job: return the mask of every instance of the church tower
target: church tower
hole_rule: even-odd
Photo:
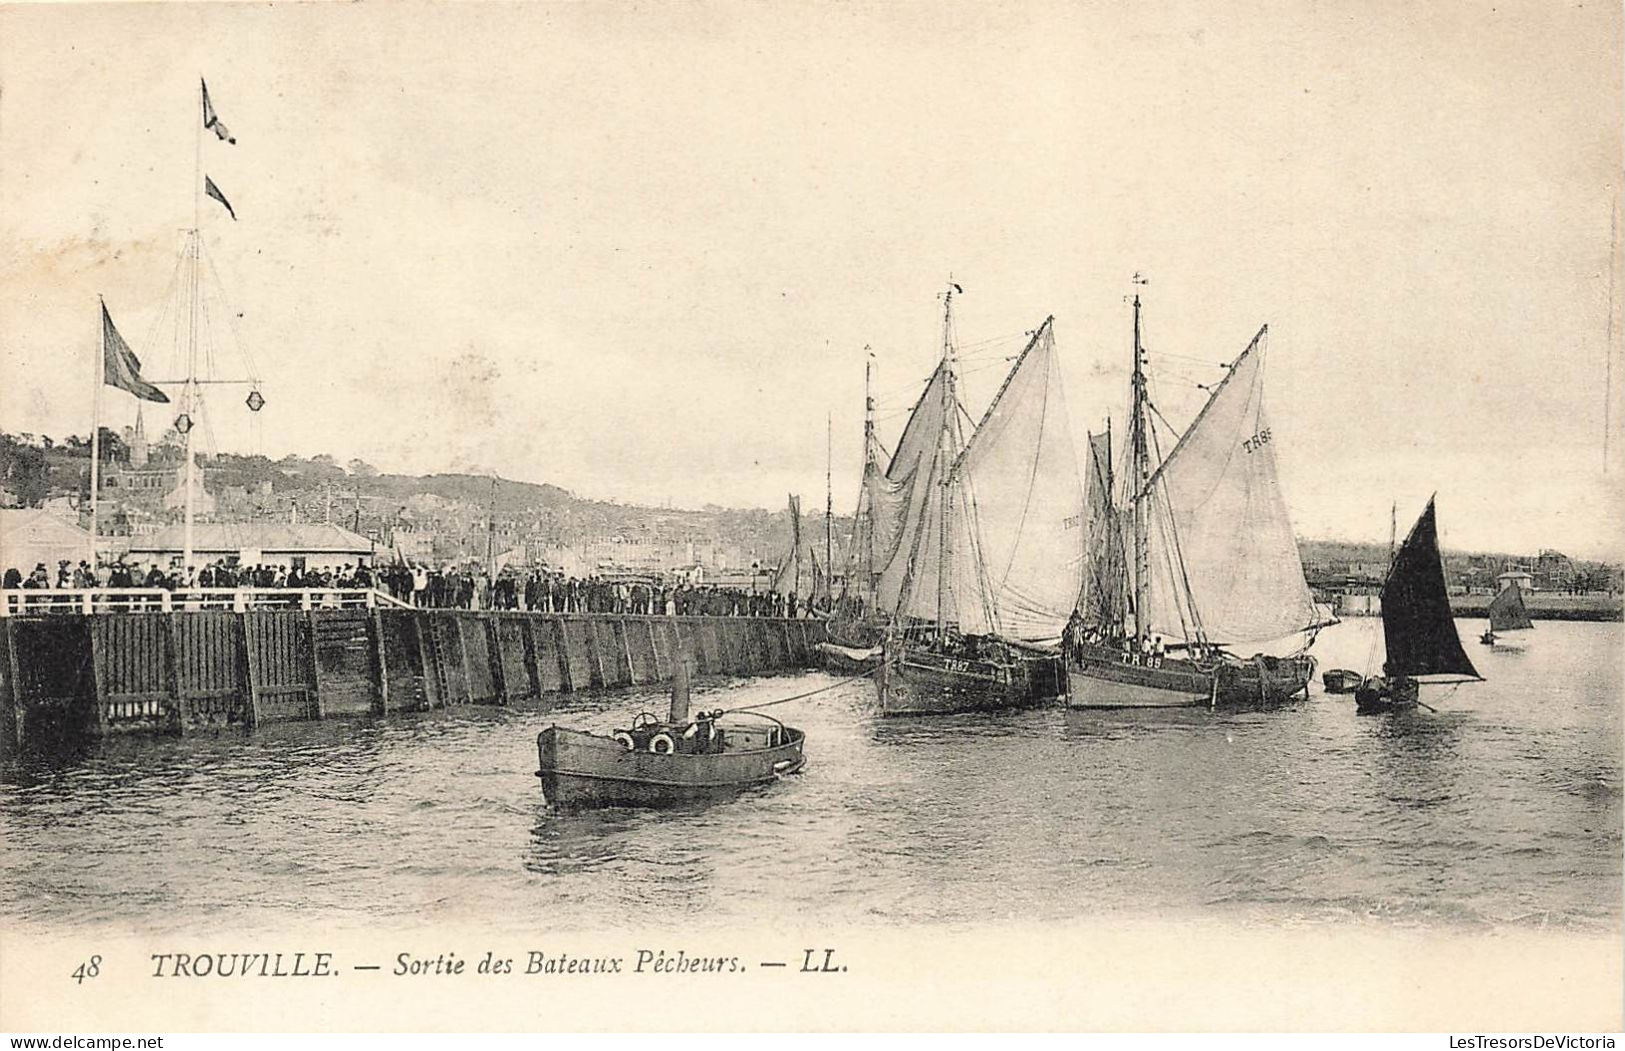
[[[144,467],[148,460],[148,445],[144,430],[143,415],[138,407],[138,412],[133,434],[129,446],[130,467],[137,469]]]

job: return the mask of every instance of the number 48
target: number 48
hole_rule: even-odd
[[[92,955],[88,960],[80,964],[71,975],[79,985],[88,978],[98,977],[101,960],[101,955]]]

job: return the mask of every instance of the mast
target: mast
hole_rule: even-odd
[[[182,404],[184,426],[184,516],[183,573],[191,570],[194,558],[195,487],[196,483],[193,435],[196,423],[197,383],[197,336],[199,305],[199,267],[198,252],[200,236],[199,230],[191,231],[191,254],[189,280],[187,342],[187,373]]]
[[[1611,208],[1609,259],[1609,278],[1605,327],[1605,365],[1603,451],[1603,474],[1607,474],[1609,466],[1609,450],[1613,393],[1612,377],[1614,304],[1618,238],[1618,205],[1616,201]]]
[[[1133,301],[1133,349],[1132,404],[1130,423],[1131,469],[1133,480],[1131,509],[1134,543],[1133,601],[1136,640],[1143,640],[1146,634],[1145,585],[1149,567],[1149,541],[1144,502],[1148,497],[1147,487],[1150,472],[1144,409],[1147,399],[1141,338],[1141,300],[1136,291]],[[1143,284],[1144,280],[1136,274],[1134,283]]]
[[[871,391],[871,376],[873,364],[872,351],[866,359],[865,368],[864,469],[866,475],[874,438],[874,401]],[[876,583],[874,575],[874,537],[873,516],[871,507],[868,522],[864,523],[865,533],[865,577],[864,592],[867,596],[867,605],[872,609],[875,604],[876,592]],[[864,501],[860,498],[860,509]]]
[[[195,487],[195,466],[192,433],[196,423],[198,386],[197,381],[197,346],[200,280],[201,199],[203,175],[201,169],[201,135],[206,117],[200,90],[198,115],[194,125],[195,155],[193,187],[194,225],[190,233],[190,264],[188,282],[187,373],[181,412],[187,422],[183,433],[185,462],[184,481],[184,509],[183,574],[190,573],[194,559]]]
[[[486,566],[488,578],[494,580],[496,574],[495,567],[494,537],[495,535],[494,508],[497,489],[497,476],[493,474],[491,480],[491,486],[488,504],[488,516]]]
[[[1392,572],[1395,550],[1397,527],[1397,501],[1391,505],[1391,520],[1389,554],[1389,564],[1388,568],[1390,573]]]
[[[827,413],[826,454],[826,558],[824,570],[826,591],[833,597],[833,583],[831,578],[833,563],[832,559],[833,539],[832,452],[832,413]]]
[[[101,391],[105,378],[105,334],[101,330],[101,324],[98,318],[98,330],[94,355],[93,420],[90,454],[90,498],[91,520],[88,561],[93,572],[96,567],[96,544],[99,531],[99,442]]]
[[[951,316],[952,297],[959,287],[950,279],[949,286],[944,295],[944,311],[942,359],[944,372],[942,429],[938,437],[939,464],[950,464],[957,458],[958,450],[951,447],[951,436],[957,423],[955,412],[956,401]],[[939,502],[939,520],[937,610],[936,624],[940,632],[944,626],[944,593],[946,588],[949,557],[948,548],[948,526],[951,471],[941,471],[942,498]]]

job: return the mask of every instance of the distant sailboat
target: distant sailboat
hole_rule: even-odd
[[[1382,675],[1369,678],[1354,691],[1358,712],[1366,714],[1415,707],[1418,703],[1421,677],[1456,676],[1458,681],[1482,680],[1463,649],[1453,621],[1438,545],[1434,502],[1432,498],[1394,557],[1381,592],[1381,612],[1386,653]]]
[[[1277,478],[1271,432],[1263,411],[1262,368],[1267,327],[1258,332],[1170,452],[1154,465],[1155,439],[1141,337],[1141,302],[1134,296],[1133,373],[1126,476],[1114,501],[1109,435],[1090,437],[1090,574],[1067,645],[1070,708],[1120,708],[1275,704],[1305,691],[1316,664],[1304,651],[1327,618],[1313,603]],[[1236,658],[1227,647],[1282,639],[1302,633],[1301,648],[1292,656]]]
[[[799,497],[791,493],[788,497],[788,514],[790,529],[790,546],[774,572],[772,589],[781,596],[794,596],[800,613],[825,603],[829,593],[828,572],[820,559],[810,537],[803,532]]]
[[[1534,627],[1525,607],[1520,586],[1514,580],[1492,600],[1487,612],[1488,625],[1479,642],[1487,645],[1505,644],[1496,633],[1527,630]]]

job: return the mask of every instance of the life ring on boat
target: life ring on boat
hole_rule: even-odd
[[[626,731],[616,731],[612,736],[616,742],[622,744],[625,749],[629,751],[635,750],[636,745],[630,733]]]
[[[650,752],[656,754],[673,754],[676,750],[676,743],[669,732],[661,731],[650,739],[648,747]]]

